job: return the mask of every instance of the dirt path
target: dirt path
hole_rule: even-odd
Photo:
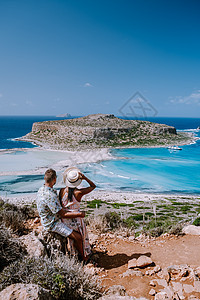
[[[156,274],[148,277],[145,272],[154,268],[153,266],[138,270],[134,274],[123,277],[122,274],[128,270],[128,261],[133,258],[137,258],[142,255],[149,256],[157,267],[159,265],[162,269],[172,265],[181,265],[186,264],[193,268],[196,268],[200,266],[200,237],[196,236],[186,235],[177,237],[175,236],[165,236],[150,240],[130,241],[127,239],[122,239],[105,235],[100,238],[96,248],[99,255],[99,260],[98,262],[100,267],[105,268],[100,273],[103,285],[107,287],[114,285],[122,285],[126,288],[128,295],[138,297],[144,296],[148,299],[154,299],[154,297],[150,296],[149,292],[152,288],[149,283],[154,279],[158,278]],[[187,295],[192,295],[200,298],[200,292],[193,291],[193,292]],[[158,292],[164,287],[157,285],[153,288]],[[185,283],[192,284],[190,280],[186,278]],[[106,253],[101,253],[104,248]],[[183,299],[188,299],[187,297]]]

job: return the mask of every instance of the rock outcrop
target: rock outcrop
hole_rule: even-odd
[[[113,115],[94,114],[89,116],[72,119],[49,121],[34,123],[32,127],[32,131],[25,136],[21,138],[21,140],[32,141],[47,148],[62,149],[78,149],[80,150],[92,148],[130,146],[145,146],[161,144],[177,144],[180,142],[180,137],[177,133],[175,128],[171,126],[144,121],[136,120],[126,120],[118,118]],[[182,132],[181,141],[183,141],[183,134]]]
[[[13,284],[9,286],[0,292],[0,299],[5,300],[30,300],[53,300],[53,298],[48,290],[46,290],[39,286],[34,284],[23,284],[17,283],[19,284]]]

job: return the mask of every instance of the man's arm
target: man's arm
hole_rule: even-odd
[[[85,213],[84,211],[80,212],[74,212],[68,211],[62,208],[59,212],[58,210],[58,214],[59,214],[61,218],[70,218],[68,219],[72,218],[76,218],[79,217],[83,218],[85,217]]]

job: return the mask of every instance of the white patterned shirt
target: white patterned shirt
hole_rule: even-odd
[[[62,208],[62,207],[59,201],[58,195],[56,190],[45,185],[44,185],[38,190],[37,197],[37,207],[41,220],[41,222],[43,226],[46,230],[51,230],[52,227],[58,222],[60,218],[57,214]]]

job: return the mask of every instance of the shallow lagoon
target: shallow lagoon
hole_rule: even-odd
[[[183,146],[181,151],[175,151],[171,152],[165,148],[116,149],[111,151],[112,155],[117,159],[112,160],[102,161],[98,163],[87,163],[79,165],[80,169],[93,179],[97,185],[97,189],[111,191],[128,191],[138,193],[200,194],[200,139],[194,144]],[[0,177],[0,195],[36,192],[43,182],[43,174],[46,169],[53,166],[57,171],[56,164],[60,161],[69,160],[71,154],[59,151],[35,150],[30,150],[26,151],[16,151],[9,153],[0,153],[0,166],[1,164]],[[63,186],[61,172],[58,172],[58,181],[57,188]],[[195,133],[200,137],[200,132]]]
[[[199,140],[194,144],[183,146],[181,151],[171,151],[166,148],[121,149],[112,150],[112,154],[117,157],[124,157],[119,159],[101,162],[100,164],[88,164],[82,165],[83,170],[97,182],[99,188],[108,190],[129,191],[143,193],[177,193],[200,194],[200,142]]]

